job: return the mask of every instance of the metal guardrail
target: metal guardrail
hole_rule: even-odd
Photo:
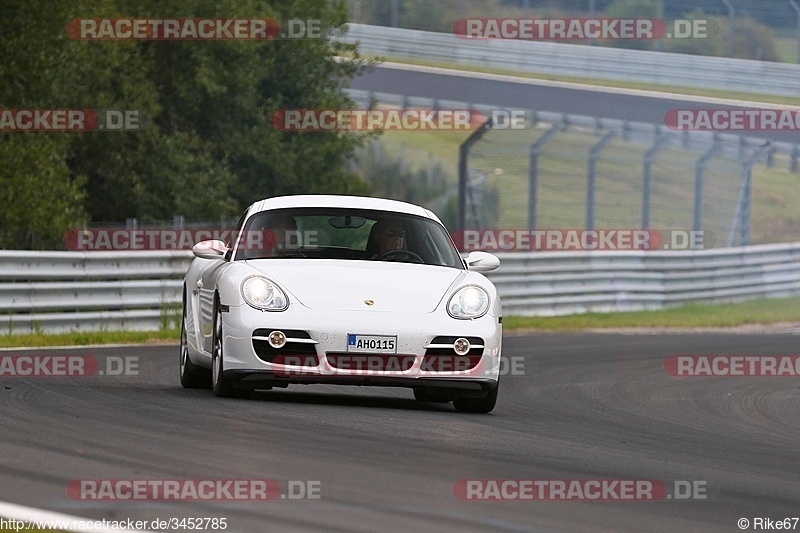
[[[604,312],[658,309],[690,302],[722,303],[757,297],[781,297],[800,294],[800,243],[685,252],[557,252],[499,253],[501,268],[489,274],[503,300],[505,315],[548,316],[590,312]],[[0,254],[0,333],[52,332],[106,330],[156,330],[166,325],[177,327],[180,316],[182,278],[192,259],[191,252],[28,252],[4,251]]]
[[[800,294],[800,243],[682,252],[664,251],[499,253],[501,267],[489,276],[496,285],[503,300],[504,315],[550,316],[591,312],[610,312],[661,309],[690,302],[723,303],[758,297],[783,297]]]
[[[157,330],[164,326],[175,327],[180,313],[182,279],[193,257],[191,252],[46,252],[2,251],[0,255],[0,333],[25,333],[39,331],[53,333],[73,331],[116,330]]]
[[[400,57],[440,61],[455,65],[465,65],[557,75],[712,89],[787,96],[797,96],[800,92],[800,65],[750,60],[545,42],[487,39],[464,39],[452,34],[357,24],[350,24],[345,40],[349,42],[359,41],[361,53],[389,57]]]

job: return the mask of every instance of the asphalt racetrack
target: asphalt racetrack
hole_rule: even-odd
[[[554,334],[504,337],[504,356],[517,361],[516,375],[503,375],[498,406],[490,415],[460,414],[449,404],[419,403],[407,389],[301,386],[256,394],[252,400],[218,399],[210,391],[182,389],[178,382],[178,346],[169,346],[0,352],[0,358],[25,354],[52,355],[78,354],[96,357],[102,369],[108,356],[137,362],[138,376],[0,378],[0,500],[90,518],[154,520],[175,517],[226,517],[229,531],[250,532],[277,530],[407,531],[736,531],[739,518],[781,519],[800,516],[800,381],[795,377],[673,377],[664,372],[664,360],[671,355],[796,355],[799,336],[787,334],[668,334],[664,335]],[[457,481],[484,479],[563,480],[592,479],[646,479],[663,481],[670,492],[678,480],[702,483],[706,499],[645,501],[467,501],[457,498],[453,489]],[[290,481],[318,481],[320,499],[255,501],[95,501],[72,498],[66,490],[72,480],[275,479],[285,496]]]
[[[356,89],[501,106],[506,108],[556,112],[626,120],[657,124],[664,124],[664,115],[671,109],[728,109],[732,106],[697,101],[677,94],[658,97],[607,91],[603,88],[568,88],[537,84],[537,80],[523,80],[516,82],[503,79],[487,79],[450,69],[446,75],[437,70],[433,72],[417,71],[416,67],[399,65],[395,67],[377,67],[372,72],[351,80],[351,87]],[[734,133],[795,143],[800,142],[800,133],[796,131],[734,131]],[[762,104],[757,107],[772,108],[771,104]],[[755,107],[746,103],[744,107]]]

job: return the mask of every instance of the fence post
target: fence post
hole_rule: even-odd
[[[545,133],[532,144],[530,148],[529,165],[529,190],[528,213],[528,228],[532,230],[536,229],[536,214],[538,186],[538,160],[540,152],[551,139],[565,127],[563,123],[556,123]]]
[[[664,0],[657,0],[657,15],[656,15],[659,20],[664,20]],[[656,41],[656,51],[663,51],[664,46],[664,34]]]
[[[399,0],[391,0],[390,27],[398,27],[399,21]]]
[[[775,151],[775,147],[768,141],[757,150],[758,151],[743,162],[742,173],[742,183],[736,209],[729,234],[728,245],[729,247],[733,246],[736,230],[738,224],[740,231],[740,246],[748,246],[750,239],[750,220],[751,204],[752,170],[753,166],[764,156],[768,157]]]
[[[467,185],[467,197],[472,217],[473,226],[477,229],[483,229],[483,225],[480,217],[479,208],[476,191],[479,185],[484,184],[486,181],[485,175],[480,174],[474,179],[469,181]]]
[[[659,132],[652,147],[645,152],[643,163],[643,180],[642,213],[642,229],[649,229],[650,219],[650,201],[651,195],[652,165],[653,161],[658,153],[667,143],[669,137],[661,132]]]
[[[590,230],[594,229],[595,207],[596,162],[601,151],[612,141],[617,132],[610,131],[605,134],[596,144],[592,146],[589,152],[588,165],[588,174],[586,220],[586,229]]]
[[[719,148],[719,138],[717,133],[714,133],[714,138],[712,147],[707,150],[697,161],[695,167],[695,190],[694,192],[695,200],[693,222],[693,228],[696,232],[701,230],[702,220],[703,184],[703,180],[705,168],[708,161],[716,155]]]
[[[729,0],[721,0],[725,6],[728,11],[728,23],[727,46],[727,57],[733,57],[733,49],[735,25],[735,10],[733,6]]]
[[[482,126],[475,131],[460,145],[459,152],[459,174],[458,197],[458,212],[457,229],[462,231],[466,229],[466,212],[468,172],[468,161],[469,151],[472,145],[483,137],[483,135],[491,129],[492,125],[492,118],[490,117]]]

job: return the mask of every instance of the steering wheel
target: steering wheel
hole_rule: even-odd
[[[412,259],[419,263],[424,263],[421,257],[417,254],[411,251],[402,249],[396,249],[392,250],[389,250],[379,255],[375,260],[388,260],[388,258],[395,256],[404,256],[410,259]]]

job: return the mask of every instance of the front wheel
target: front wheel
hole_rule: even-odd
[[[222,325],[222,313],[220,303],[215,300],[214,312],[212,343],[212,388],[215,395],[219,397],[231,397],[233,389],[229,381],[225,380],[223,373],[223,348]]]
[[[223,324],[221,306],[217,300],[214,307],[214,316],[212,342],[212,387],[214,394],[218,397],[224,397],[247,398],[251,396],[253,391],[244,389],[235,389],[230,381],[224,377],[223,331]]]
[[[454,406],[457,411],[475,413],[489,413],[495,408],[499,390],[499,380],[497,384],[484,398],[456,398],[453,402]]]
[[[188,350],[188,339],[185,324],[185,309],[181,325],[180,356],[180,383],[184,388],[193,389],[209,389],[208,370],[194,364],[189,357]]]

